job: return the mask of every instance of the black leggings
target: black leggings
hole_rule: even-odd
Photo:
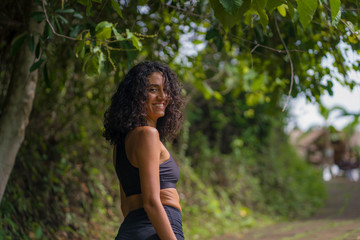
[[[142,208],[130,212],[126,217],[121,225],[115,240],[158,240],[160,239],[157,234],[144,209]],[[181,212],[176,208],[170,206],[164,205],[164,208],[166,212],[175,235],[178,240],[182,240],[184,239],[182,227],[182,219]]]

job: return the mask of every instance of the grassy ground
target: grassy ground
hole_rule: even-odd
[[[230,234],[213,239],[216,240],[296,240],[360,240],[360,182],[351,182],[345,179],[339,178],[326,183],[328,192],[328,198],[324,207],[318,211],[315,215],[310,218],[288,222],[283,222],[263,228],[255,229],[237,234]]]

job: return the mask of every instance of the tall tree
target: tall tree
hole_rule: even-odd
[[[38,78],[38,69],[33,70],[31,67],[38,59],[34,50],[35,49],[30,49],[28,45],[24,44],[20,47],[14,62],[15,67],[13,69],[5,101],[0,119],[0,175],[0,200],[1,200],[10,174],[14,164],[16,155],[25,135],[25,131],[28,121],[35,95],[35,91]],[[38,23],[29,16],[31,12],[40,11],[39,6],[32,1],[26,1],[22,10],[26,12],[22,23],[23,31],[27,32],[28,36],[32,35],[33,46],[36,46],[39,41],[39,36],[43,31],[45,23],[44,22]]]

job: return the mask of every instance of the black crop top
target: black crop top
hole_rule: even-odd
[[[125,144],[124,143],[116,145],[116,163],[115,167],[118,178],[127,197],[132,195],[141,193],[139,170],[138,168],[133,166],[129,161],[126,155],[125,148]],[[179,178],[179,169],[171,155],[169,159],[159,165],[160,183],[160,189],[171,188],[176,188],[176,184]]]

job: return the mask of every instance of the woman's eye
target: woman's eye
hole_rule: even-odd
[[[149,91],[152,92],[156,92],[158,90],[154,88],[150,88]]]

